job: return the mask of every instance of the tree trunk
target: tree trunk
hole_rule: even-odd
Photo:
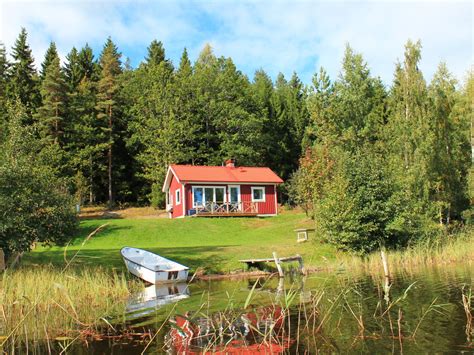
[[[109,105],[109,120],[108,124],[109,128],[109,138],[108,159],[108,197],[109,203],[108,201],[109,208],[112,208],[114,204],[112,186],[112,132],[112,105]]]

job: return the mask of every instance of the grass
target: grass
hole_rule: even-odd
[[[206,273],[225,273],[244,269],[244,265],[238,259],[271,257],[273,250],[280,256],[302,255],[306,266],[320,267],[326,265],[329,260],[334,260],[336,252],[333,246],[321,242],[313,234],[309,237],[314,242],[296,244],[296,234],[293,229],[307,226],[310,227],[314,224],[301,213],[287,212],[276,217],[262,218],[192,218],[172,220],[162,218],[136,219],[132,218],[120,219],[93,219],[83,220],[78,234],[67,247],[38,247],[33,251],[25,255],[22,264],[26,265],[39,264],[64,265],[67,256],[82,248],[74,261],[74,266],[95,266],[123,270],[124,266],[119,252],[122,247],[129,246],[146,249],[189,266],[195,272],[198,268]],[[89,233],[104,223],[109,224],[102,231],[90,239],[82,246],[82,242]]]

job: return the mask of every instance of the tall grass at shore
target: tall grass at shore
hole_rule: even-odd
[[[64,271],[50,266],[40,266],[5,271],[0,279],[0,350],[5,343],[10,343],[15,339],[22,341],[43,339],[52,340],[64,336],[77,336],[81,330],[107,324],[105,316],[122,312],[130,293],[144,286],[137,281],[128,281],[123,273],[112,272],[102,268],[94,268]]]
[[[422,266],[451,264],[459,262],[466,263],[474,263],[474,238],[473,231],[468,229],[464,232],[460,233],[455,236],[446,236],[435,241],[431,240],[419,243],[411,247],[397,250],[391,250],[386,252],[389,266],[391,270],[399,270]],[[381,260],[380,252],[375,252],[363,257],[353,256],[346,254],[338,256],[336,264],[350,270],[358,269],[370,273],[379,273],[383,274],[383,268]]]

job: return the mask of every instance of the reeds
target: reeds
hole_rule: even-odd
[[[99,268],[62,271],[50,266],[43,266],[13,270],[7,270],[0,279],[0,330],[10,339],[16,339],[20,341],[34,341],[42,339],[53,339],[66,336],[71,337],[77,336],[81,330],[100,325],[108,325],[105,316],[122,312],[131,290],[141,287],[138,282],[128,282],[124,274],[113,272]],[[9,339],[3,339],[0,344],[5,343]]]
[[[469,263],[474,263],[474,237],[471,232],[455,237],[451,236],[435,241],[427,241],[405,249],[386,251],[389,268],[393,270],[407,269],[421,266],[438,265],[444,265],[458,262]],[[365,257],[353,256],[345,254],[338,257],[337,264],[349,270],[359,269],[359,270],[370,274],[375,272],[378,273],[383,273],[382,265],[379,252],[375,252]]]

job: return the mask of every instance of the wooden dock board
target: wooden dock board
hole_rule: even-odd
[[[269,258],[247,259],[238,260],[241,262],[246,263],[249,268],[252,266],[257,266],[262,263],[268,263],[273,262],[276,266],[280,277],[284,276],[283,270],[280,264],[283,262],[298,261],[299,265],[300,273],[305,274],[302,256],[298,255],[287,257],[283,257],[279,258],[275,252],[273,252],[273,257]]]

